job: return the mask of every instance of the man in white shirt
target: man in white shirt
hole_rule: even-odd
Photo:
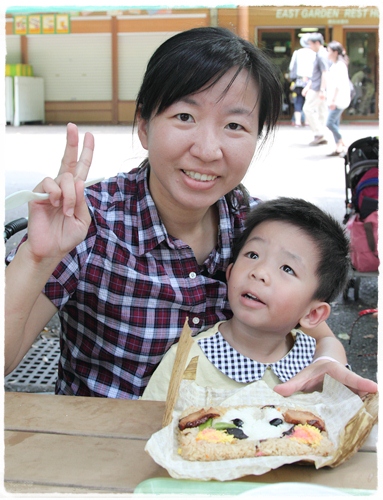
[[[328,143],[325,137],[327,115],[326,84],[327,74],[329,67],[329,63],[326,50],[324,46],[323,36],[319,33],[311,33],[307,38],[310,49],[317,53],[314,63],[312,76],[307,86],[303,89],[302,93],[305,97],[305,103],[303,109],[306,120],[314,134],[314,140],[309,144],[314,146]]]

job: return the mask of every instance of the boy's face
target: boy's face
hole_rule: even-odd
[[[268,333],[273,333],[285,335],[309,312],[312,305],[318,302],[312,299],[318,285],[318,280],[315,274],[319,260],[319,253],[316,245],[305,233],[289,223],[277,221],[268,221],[260,224],[254,229],[240,252],[236,261],[227,271],[228,283],[228,295],[231,308],[236,319],[246,326]]]

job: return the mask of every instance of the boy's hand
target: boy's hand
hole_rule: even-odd
[[[295,376],[288,381],[278,385],[274,389],[274,391],[285,397],[299,391],[306,392],[321,391],[324,377],[326,373],[333,378],[346,386],[361,397],[368,393],[374,393],[378,391],[378,385],[373,381],[364,378],[354,373],[339,362],[325,360],[321,360],[308,366]]]

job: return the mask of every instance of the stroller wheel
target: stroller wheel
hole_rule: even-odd
[[[360,281],[360,277],[356,277],[354,281],[354,300],[358,300],[359,298]]]
[[[348,301],[349,297],[349,291],[353,286],[353,278],[352,278],[350,279],[349,279],[346,286],[343,291],[343,299],[344,301]]]
[[[343,292],[343,298],[346,302],[349,298],[349,291],[352,287],[354,290],[354,300],[358,300],[359,298],[360,278],[361,277],[357,277],[353,278],[350,278]]]

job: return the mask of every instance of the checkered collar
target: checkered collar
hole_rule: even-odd
[[[284,382],[290,379],[311,363],[315,352],[316,340],[297,330],[291,331],[295,338],[294,347],[280,360],[273,363],[261,363],[251,359],[239,353],[226,341],[218,330],[211,336],[198,340],[198,344],[205,355],[214,366],[228,377],[240,383],[248,383],[253,382],[262,378],[267,368],[270,367],[279,379]]]

